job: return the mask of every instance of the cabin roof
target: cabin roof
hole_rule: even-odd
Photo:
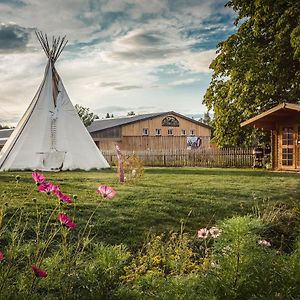
[[[298,104],[286,103],[282,103],[260,114],[245,121],[241,123],[241,127],[245,126],[250,125],[256,128],[261,128],[265,129],[272,130],[276,128],[276,123],[287,120],[287,118],[300,118],[300,105]]]
[[[197,121],[193,119],[172,111],[167,112],[153,113],[137,115],[118,118],[97,119],[89,126],[87,128],[90,133],[107,129],[126,125],[146,120],[165,115],[174,115],[185,119],[196,124],[207,128],[212,129],[212,127],[201,122]]]

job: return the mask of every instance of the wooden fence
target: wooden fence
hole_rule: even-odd
[[[123,151],[124,156],[133,154],[133,153],[140,157],[144,162],[144,166],[164,166],[168,167],[175,166],[188,166],[211,167],[232,167],[245,168],[253,166],[254,159],[253,148],[229,148],[223,149],[203,148],[205,149],[189,150],[172,150],[150,151]],[[104,150],[102,153],[110,164],[113,165],[117,162],[116,152],[111,150]]]

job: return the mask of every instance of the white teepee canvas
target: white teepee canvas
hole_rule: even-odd
[[[46,171],[69,170],[79,169],[84,170],[108,168],[109,165],[95,144],[87,130],[79,117],[70,100],[64,87],[61,79],[56,71],[54,64],[65,45],[64,40],[54,39],[52,49],[49,48],[47,38],[40,33],[36,33],[49,59],[45,72],[44,79],[39,89],[34,98],[0,153],[0,171],[15,170],[39,170]]]

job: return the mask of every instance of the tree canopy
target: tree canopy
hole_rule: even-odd
[[[75,108],[79,116],[86,127],[92,124],[95,119],[99,119],[98,115],[97,115],[90,111],[90,109],[77,104],[76,103]]]
[[[204,116],[200,118],[199,121],[205,124],[210,125],[211,125],[212,120],[210,115],[209,111],[206,112],[202,115]]]
[[[212,79],[204,97],[203,103],[210,109],[214,110],[214,118],[213,125],[215,129],[214,135],[217,143],[220,147],[246,145],[253,144],[254,131],[252,128],[240,129],[240,123],[282,102],[289,102],[294,103],[300,100],[300,0],[232,0],[225,5],[231,7],[237,14],[235,22],[238,31],[219,44],[217,57],[213,61],[210,66],[213,71]]]

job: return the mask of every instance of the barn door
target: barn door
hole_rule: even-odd
[[[281,133],[282,135],[282,140],[281,147],[282,151],[281,156],[281,161],[282,169],[294,169],[296,166],[295,143],[296,145],[295,140],[296,135],[295,132],[294,127],[290,126],[292,127],[282,127]]]

